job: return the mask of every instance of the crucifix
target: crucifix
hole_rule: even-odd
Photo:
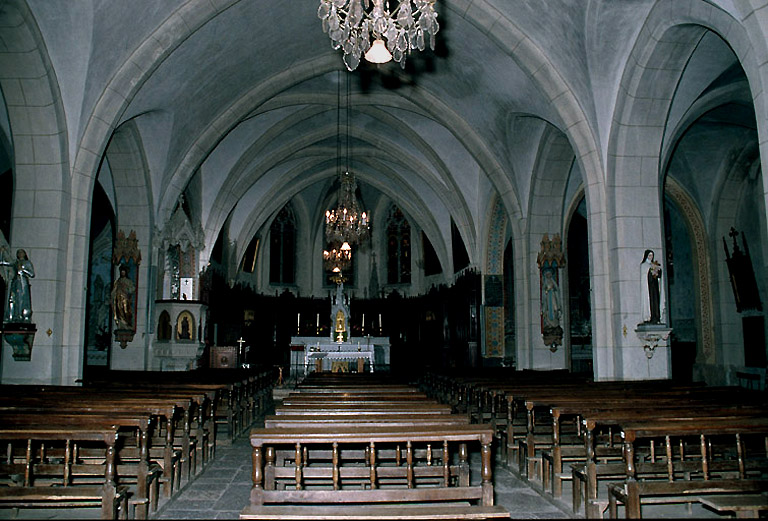
[[[239,345],[238,354],[238,361],[239,363],[243,363],[244,354],[243,349],[243,345],[246,341],[241,337],[236,341]]]

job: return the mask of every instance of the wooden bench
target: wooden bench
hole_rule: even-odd
[[[750,495],[768,490],[768,480],[764,476],[768,464],[765,453],[768,436],[768,418],[734,417],[725,419],[705,419],[653,422],[628,423],[622,427],[625,473],[622,482],[608,484],[609,515],[613,518],[617,517],[619,503],[624,503],[627,518],[642,518],[641,504],[647,503],[699,502],[704,495],[723,494]],[[659,475],[659,469],[642,469],[636,458],[636,444],[641,441],[660,437],[666,440],[667,456],[658,466],[666,467],[666,473]],[[670,441],[671,437],[687,438],[700,445],[700,457],[682,462],[672,460]],[[745,447],[749,435],[757,438],[761,453],[756,467],[748,465]],[[718,437],[725,437],[732,440],[730,447],[721,442],[718,447],[712,447],[713,441]]]
[[[759,512],[768,510],[768,494],[764,493],[755,493],[757,494],[725,495],[720,494],[700,497],[698,502],[719,512],[735,512],[737,518],[759,518]]]
[[[596,458],[602,461],[611,460],[620,460],[622,456],[620,445],[614,445],[615,437],[612,428],[625,422],[644,418],[662,421],[666,419],[697,418],[712,418],[737,415],[741,416],[754,415],[759,416],[765,414],[765,409],[761,407],[741,406],[724,406],[715,402],[683,402],[675,399],[667,400],[662,396],[654,400],[654,409],[650,411],[644,401],[606,398],[586,399],[580,402],[560,399],[551,406],[552,432],[550,448],[541,452],[542,464],[542,481],[544,490],[550,490],[555,498],[561,497],[563,480],[572,478],[573,472],[563,472],[564,461],[572,464],[587,463],[587,451],[583,434],[587,430],[582,428],[580,422],[582,417],[589,415],[591,419],[603,418],[603,424],[608,426],[604,445],[598,445],[595,438],[591,440]],[[568,436],[562,436],[560,431],[563,417],[576,421],[576,432]]]
[[[214,427],[211,434],[212,438],[223,443],[230,443],[236,438],[245,433],[258,413],[264,411],[266,404],[276,380],[275,369],[254,368],[256,369],[227,369],[217,370],[213,369],[179,372],[147,371],[129,371],[111,370],[98,378],[85,379],[83,383],[88,387],[102,387],[115,384],[122,387],[153,386],[159,387],[170,386],[179,388],[216,389],[216,395],[212,404],[211,414],[213,418]],[[221,437],[217,435],[218,428],[227,434]],[[210,449],[211,453],[216,449],[214,444]]]
[[[23,463],[7,462],[0,466],[0,477],[14,485],[0,487],[0,505],[4,508],[69,508],[100,507],[102,519],[126,519],[128,514],[128,487],[117,485],[116,463],[115,459],[118,436],[118,428],[81,428],[64,425],[53,425],[45,429],[0,427],[0,441],[4,444],[19,442],[26,446]],[[98,465],[104,475],[99,484],[72,484],[72,473],[74,462],[72,458],[73,444],[90,443],[100,443],[103,447],[103,465]],[[64,446],[64,458],[59,465],[44,460],[39,461],[37,449],[41,446]],[[20,476],[16,470],[24,468]]]
[[[397,507],[401,519],[444,519],[448,517],[409,517],[419,515],[407,505],[415,505],[421,516],[426,514],[425,503],[435,508],[429,515],[438,516],[451,515],[453,519],[510,517],[503,508],[494,507],[491,462],[492,430],[487,425],[417,426],[402,430],[383,427],[274,429],[255,429],[251,431],[251,444],[253,448],[253,484],[249,506],[240,514],[243,519],[272,519],[290,515],[301,515],[305,519],[349,519],[366,511],[369,505]],[[482,483],[470,487],[467,443],[480,444]],[[341,454],[349,448],[365,448],[368,459],[365,465],[344,465]],[[381,465],[378,458],[379,452],[402,446],[404,454],[400,465]],[[305,461],[306,447],[315,447],[331,452],[330,461]],[[275,466],[275,455],[281,446],[295,452],[290,466]],[[417,449],[428,444],[434,446],[429,464],[415,460]],[[334,508],[312,513],[316,507],[306,508],[310,504],[333,504]],[[456,506],[455,502],[479,502],[480,508],[475,505]],[[451,445],[458,455],[458,464],[453,463]],[[441,510],[443,503],[452,503],[449,511]],[[386,510],[378,510],[378,515],[388,515]],[[427,480],[431,486],[421,486]],[[329,514],[334,517],[315,517]]]
[[[146,520],[149,510],[156,511],[158,506],[158,490],[162,467],[150,459],[149,441],[153,418],[150,414],[110,413],[81,413],[70,415],[49,412],[21,413],[1,412],[0,423],[6,428],[46,428],[53,425],[69,429],[96,428],[117,428],[124,441],[135,437],[139,445],[134,449],[121,442],[116,446],[117,454],[116,472],[120,477],[118,485],[134,483],[129,504],[131,511],[128,517],[134,517]],[[70,478],[73,482],[99,477],[99,467],[91,463],[103,460],[103,450],[94,449],[82,446],[72,448]],[[6,463],[11,466],[15,457],[26,458],[26,447],[18,447],[15,453],[10,442],[6,450]],[[66,451],[50,447],[41,447],[48,459],[67,459]]]
[[[655,407],[686,407],[722,403],[724,399],[735,400],[739,393],[737,387],[715,388],[703,388],[699,386],[666,387],[656,390],[646,387],[646,382],[633,387],[625,383],[618,389],[613,382],[608,385],[594,385],[577,393],[575,389],[570,389],[565,393],[561,390],[529,390],[519,393],[515,399],[524,401],[522,407],[515,405],[514,410],[524,409],[526,416],[526,431],[524,436],[517,434],[514,438],[510,438],[511,432],[507,433],[507,443],[516,438],[518,442],[520,473],[529,478],[542,478],[537,471],[542,468],[540,449],[550,449],[552,445],[553,428],[551,415],[553,405],[570,404],[576,406],[584,406],[585,410],[597,403],[608,409],[627,406],[633,403],[646,404],[652,399]],[[546,422],[536,421],[536,410],[545,417]]]
[[[445,414],[417,414],[409,415],[381,413],[377,415],[360,415],[356,416],[327,414],[315,415],[269,415],[264,418],[264,428],[288,428],[311,427],[333,426],[337,428],[349,428],[359,426],[363,428],[372,427],[389,427],[406,428],[414,425],[433,424],[441,425],[454,424],[467,424],[465,415]]]
[[[30,412],[67,414],[128,412],[139,413],[147,412],[157,418],[158,430],[150,441],[150,458],[157,458],[163,469],[162,483],[165,497],[170,498],[174,490],[178,490],[180,486],[182,459],[191,453],[193,445],[189,437],[188,423],[179,424],[189,419],[189,415],[183,415],[179,404],[189,406],[185,399],[175,397],[139,396],[129,393],[93,393],[80,388],[68,388],[46,387],[34,394],[30,389],[24,395],[10,396],[7,388],[3,388],[0,394],[0,412]],[[176,430],[183,432],[181,436],[176,436]]]
[[[600,456],[597,441],[599,428],[605,430],[611,435],[612,429],[619,434],[623,426],[642,420],[663,429],[665,425],[670,427],[683,421],[696,422],[700,425],[746,421],[755,416],[764,416],[760,409],[740,408],[735,406],[730,410],[724,407],[707,406],[699,407],[671,408],[666,409],[662,407],[644,411],[636,408],[606,410],[593,412],[584,411],[582,421],[586,461],[582,463],[572,465],[573,487],[573,508],[575,513],[579,511],[582,503],[586,505],[587,517],[594,517],[598,515],[597,509],[607,504],[606,500],[598,501],[598,481],[624,479],[626,470],[624,462],[598,461]],[[656,440],[650,440],[644,448],[645,456],[649,463],[642,462],[637,465],[644,471],[659,471],[657,462],[666,456],[666,439],[660,446]],[[685,453],[693,450],[695,456],[699,446],[687,447],[679,441],[676,450],[680,459],[690,459]],[[683,464],[675,463],[671,469],[663,468],[665,472],[675,472]]]
[[[275,415],[304,415],[331,414],[352,416],[375,415],[383,413],[404,415],[421,414],[444,415],[452,414],[450,406],[439,404],[425,404],[419,403],[407,404],[403,403],[359,404],[328,403],[326,404],[314,404],[279,406],[275,408]]]

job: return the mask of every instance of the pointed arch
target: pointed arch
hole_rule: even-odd
[[[150,264],[156,264],[155,252],[152,246],[154,233],[154,222],[152,209],[152,197],[147,162],[139,132],[133,120],[120,126],[114,133],[105,152],[105,157],[109,164],[114,182],[117,229],[126,232],[135,231],[139,250],[143,252],[148,260],[138,266],[140,283],[137,289],[136,336],[126,349],[113,350],[113,366],[135,369],[146,369],[149,362],[148,358],[149,334],[154,330],[154,325],[148,318],[154,303],[154,280],[149,276]]]
[[[705,364],[715,364],[714,315],[714,308],[711,284],[712,279],[709,249],[710,242],[701,213],[694,200],[681,185],[671,177],[666,178],[665,193],[677,206],[684,218],[692,241],[691,248],[694,261],[694,280],[696,287],[696,299],[695,314],[698,319],[697,329],[701,339],[700,348],[696,358]]]
[[[483,352],[485,357],[504,357],[506,352],[505,339],[505,311],[503,294],[504,288],[503,280],[504,270],[504,247],[506,243],[508,218],[501,198],[494,194],[490,213],[487,236],[483,294],[485,325],[484,331],[485,335]]]
[[[9,0],[3,3],[0,16],[4,44],[0,50],[0,85],[6,106],[11,132],[14,201],[10,241],[14,247],[24,247],[37,268],[34,286],[36,294],[48,296],[33,302],[35,322],[50,324],[51,335],[38,335],[35,341],[38,353],[58,353],[40,358],[35,373],[35,380],[48,383],[71,383],[82,376],[85,286],[69,284],[66,233],[72,220],[76,220],[77,238],[83,246],[88,244],[89,215],[85,213],[69,213],[70,190],[68,172],[69,163],[66,119],[59,86],[44,40],[36,21],[26,2],[19,0]],[[86,277],[87,253],[83,247],[76,265],[83,281]],[[73,291],[80,295],[80,304],[74,307],[57,305]],[[3,372],[14,367],[3,363]]]

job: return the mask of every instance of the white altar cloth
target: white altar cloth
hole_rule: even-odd
[[[330,352],[358,352],[358,345],[361,353],[372,352],[373,356],[368,360],[379,369],[387,370],[390,364],[390,345],[388,337],[365,336],[351,337],[347,342],[341,343],[334,342],[329,337],[305,336],[295,336],[291,338],[291,374],[295,376],[298,374],[305,373],[307,353],[315,351]]]
[[[326,370],[325,361],[327,360],[329,364],[333,361],[356,361],[361,358],[367,360],[370,368],[370,372],[374,372],[374,351],[355,351],[349,350],[347,351],[305,351],[305,358],[304,375],[309,373],[312,365],[316,360],[321,359],[324,361],[323,369]]]

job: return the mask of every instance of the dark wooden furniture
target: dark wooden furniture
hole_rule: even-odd
[[[0,479],[9,486],[0,486],[0,507],[51,508],[72,508],[93,507],[100,508],[102,519],[126,519],[128,514],[128,487],[118,485],[115,459],[116,447],[119,437],[117,428],[77,427],[66,425],[52,425],[47,428],[0,427],[0,440],[7,448],[7,458],[0,468]],[[103,464],[93,467],[101,473],[100,479],[92,483],[81,483],[72,477],[77,475],[78,468],[74,447],[79,444],[95,444],[101,447]],[[62,458],[56,460],[46,457],[46,451],[56,448],[63,449]],[[19,444],[25,449],[19,454],[12,448]]]
[[[721,419],[704,418],[659,422],[651,421],[625,424],[622,428],[625,474],[623,481],[608,485],[609,511],[611,518],[617,518],[618,503],[624,503],[626,518],[642,518],[641,505],[645,502],[675,502],[698,501],[701,496],[715,494],[733,494],[742,495],[758,493],[768,490],[768,478],[765,471],[768,460],[765,453],[768,436],[768,418],[733,417]],[[641,465],[637,458],[637,446],[648,440],[663,439],[666,457],[650,463],[651,467]],[[700,450],[698,457],[691,457],[675,461],[671,450],[677,439],[684,445],[698,445]],[[757,442],[751,445],[761,452],[749,458],[746,447],[748,440]]]
[[[466,416],[451,414],[451,408],[407,387],[391,385],[379,378],[342,375],[331,377],[314,376],[265,419],[265,428],[250,431],[253,450],[253,485],[250,504],[241,514],[241,519],[339,519],[485,519],[510,517],[506,510],[493,504],[491,445],[494,431],[487,425],[469,425]],[[470,485],[469,456],[473,447],[481,456],[481,481]]]

